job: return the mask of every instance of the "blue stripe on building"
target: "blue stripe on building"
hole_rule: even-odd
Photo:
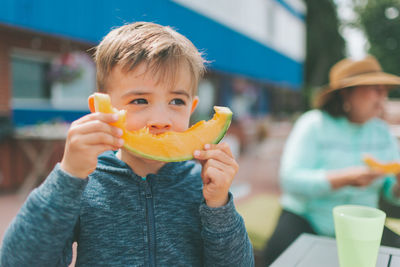
[[[52,108],[47,108],[49,109],[44,108],[36,109],[30,107],[25,109],[23,108],[12,108],[12,119],[16,127],[17,126],[32,125],[47,122],[67,122],[71,123],[81,117],[85,115],[89,114],[89,110],[83,111],[85,110],[60,110]]]
[[[97,43],[109,32],[112,27],[135,21],[150,21],[171,26],[186,36],[201,50],[205,52],[206,58],[212,62],[210,68],[220,71],[247,76],[262,81],[274,83],[297,90],[301,87],[303,72],[302,62],[298,62],[260,43],[191,10],[173,2],[164,0],[144,1],[119,0],[109,1],[103,1],[88,0],[84,1],[74,0],[66,1],[38,0],[34,1],[28,0],[2,0],[0,12],[0,23],[16,26],[48,34],[56,35],[86,42]],[[281,0],[276,0],[292,12],[297,12]]]
[[[283,7],[289,12],[296,17],[304,21],[305,19],[305,15],[302,13],[296,10],[291,6],[284,0],[274,0],[278,3]]]

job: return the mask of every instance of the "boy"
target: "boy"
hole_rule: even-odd
[[[207,145],[203,151],[194,151],[194,157],[201,163],[202,169],[192,161],[167,163],[144,159],[122,149],[121,131],[109,124],[117,119],[111,114],[92,113],[72,123],[67,137],[65,150],[62,160],[39,188],[33,191],[6,233],[0,255],[0,266],[67,266],[71,260],[71,244],[76,240],[78,244],[76,266],[254,266],[252,249],[241,217],[235,210],[229,188],[238,169],[229,147],[225,144]],[[169,131],[182,131],[187,130],[191,113],[195,110],[198,100],[195,95],[198,82],[204,70],[202,57],[190,41],[170,28],[151,23],[139,22],[112,30],[98,46],[95,54],[98,90],[109,94],[114,107],[127,110],[127,128],[132,131],[147,126],[152,133],[157,134]],[[119,150],[116,154],[109,150]]]

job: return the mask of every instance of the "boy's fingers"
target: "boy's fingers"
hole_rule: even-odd
[[[97,154],[99,155],[107,151],[113,150],[114,151],[120,149],[117,147],[106,145],[99,145],[94,148],[97,150]]]
[[[214,149],[216,150],[196,150],[193,155],[194,155],[195,158],[199,160],[208,160],[212,158],[213,159],[220,161],[225,164],[230,165],[234,162],[234,159],[224,152],[218,149]]]
[[[87,122],[76,126],[76,127],[72,128],[71,131],[79,132],[79,134],[85,134],[98,132],[102,132],[110,134],[114,136],[118,137],[122,136],[123,132],[122,130],[117,127],[113,126],[110,125],[99,120],[91,120]]]
[[[201,179],[202,177],[203,184],[209,184],[211,181],[210,177],[208,177],[205,171],[205,169],[203,169],[202,172]]]
[[[95,134],[84,135],[87,139],[88,137],[87,144],[94,144],[94,145],[98,144],[109,145],[115,147],[120,147],[123,145],[124,141],[123,139],[114,137],[108,134],[99,133],[95,133]]]
[[[217,160],[213,159],[209,159],[208,162],[207,160],[204,166],[204,169],[207,169],[212,167],[213,168],[220,169],[218,170],[224,171],[226,170],[228,166]]]
[[[203,183],[206,184],[208,184],[214,180],[210,178],[218,176],[223,175],[223,171],[220,170],[214,167],[209,167],[211,168],[207,168],[204,173]]]
[[[104,145],[116,147],[120,147],[123,145],[124,141],[123,139],[112,136],[112,135],[100,132],[96,132],[98,133],[91,133],[83,135],[78,136],[75,140],[71,140],[71,142],[79,142],[80,144],[91,145]]]
[[[230,148],[228,144],[224,142],[217,144],[206,144],[204,148],[206,150],[210,150],[219,149],[223,151],[231,157],[233,157],[233,155]]]
[[[109,123],[115,122],[118,120],[118,116],[117,114],[105,113],[96,112],[94,113],[89,114],[85,116],[84,116],[76,121],[75,122],[76,124],[80,124],[88,122],[88,121],[97,120],[104,121],[102,122]]]
[[[211,167],[206,170],[204,177],[205,176],[207,180],[208,178],[208,183],[203,178],[203,183],[205,184],[213,184],[214,189],[218,191],[222,190],[229,189],[229,188],[231,184],[232,180],[228,175],[227,176],[225,171],[214,167]],[[211,177],[219,177],[218,179],[214,179]]]

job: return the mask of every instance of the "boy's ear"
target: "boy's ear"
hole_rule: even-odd
[[[199,99],[199,97],[197,96],[195,96],[192,102],[191,113],[192,114],[195,110],[198,105]]]

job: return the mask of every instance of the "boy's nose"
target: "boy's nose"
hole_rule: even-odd
[[[151,133],[155,134],[159,134],[170,130],[171,128],[171,123],[169,119],[167,118],[167,114],[165,113],[156,113],[158,114],[154,114],[153,118],[150,118],[147,123],[147,126]]]
[[[171,121],[171,117],[169,113],[168,107],[166,107],[162,105],[156,105],[151,109],[150,116],[147,122],[147,126],[151,133],[156,134],[158,134],[171,130],[172,125]]]
[[[171,124],[166,122],[162,122],[160,121],[158,122],[152,122],[148,123],[148,127],[151,133],[156,134],[160,134],[164,132],[169,131],[171,128]]]

